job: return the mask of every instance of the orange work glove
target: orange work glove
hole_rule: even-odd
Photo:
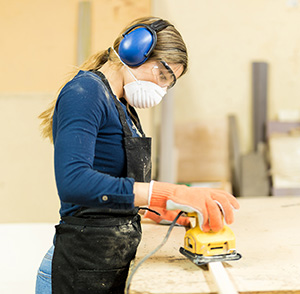
[[[145,212],[144,217],[152,220],[156,222],[157,223],[164,225],[168,225],[172,223],[172,222],[176,217],[180,211],[181,210],[173,210],[175,211],[168,210],[164,208],[158,207],[152,207],[152,206],[148,208],[150,208],[160,214],[160,216],[148,210]],[[190,221],[188,217],[184,217],[180,216],[176,223],[176,224],[184,226],[188,226],[190,225]]]
[[[160,207],[164,209],[173,210],[178,209],[187,212],[197,212],[199,217],[199,223],[202,230],[206,232],[210,230],[218,231],[224,227],[222,213],[227,224],[231,224],[234,220],[233,209],[238,209],[239,205],[234,196],[222,190],[208,188],[190,187],[183,185],[177,185],[168,183],[152,181],[150,185],[149,201],[150,207]]]

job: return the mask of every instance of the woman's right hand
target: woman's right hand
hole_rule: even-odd
[[[164,209],[172,210],[179,209],[186,212],[197,212],[199,217],[199,222],[202,230],[206,232],[210,230],[214,231],[218,231],[224,227],[223,216],[227,224],[233,223],[234,217],[233,210],[239,208],[239,204],[234,196],[220,189],[216,189],[193,187],[189,187],[185,185],[177,185],[168,183],[152,181],[150,185],[151,192],[149,198],[150,207],[160,207]]]

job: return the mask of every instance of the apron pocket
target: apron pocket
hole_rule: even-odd
[[[119,294],[124,293],[124,290],[128,272],[128,267],[119,269],[103,270],[77,270],[75,278],[75,294]]]
[[[140,217],[138,214],[129,216],[100,218],[98,219],[74,217],[65,218],[63,223],[56,226],[56,239],[55,248],[52,265],[52,294],[78,293],[83,294],[123,294],[130,263],[135,256],[137,247],[141,238]]]

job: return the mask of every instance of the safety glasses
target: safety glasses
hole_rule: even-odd
[[[156,82],[160,87],[169,89],[173,87],[175,85],[176,81],[176,77],[173,71],[169,65],[164,61],[159,61],[153,66],[152,71],[153,74],[155,78]]]

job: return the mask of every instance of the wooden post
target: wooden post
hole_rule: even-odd
[[[253,113],[252,120],[253,118],[253,151],[257,151],[259,143],[263,143],[266,142],[266,133],[267,111],[267,95],[268,73],[268,64],[264,62],[253,62],[252,65],[252,99],[253,105],[252,109]]]
[[[228,117],[229,133],[229,157],[231,176],[232,187],[232,191],[235,196],[241,196],[241,174],[242,170],[241,161],[241,155],[239,141],[238,131],[237,120],[235,115],[229,115]]]
[[[174,127],[173,116],[174,94],[174,90],[169,90],[165,97],[164,97],[162,102],[161,121],[160,135],[159,162],[159,166],[158,175],[159,181],[174,183],[176,182],[176,171],[177,167],[176,160],[176,154],[174,144]]]
[[[91,3],[88,1],[80,1],[79,4],[78,25],[78,29],[77,50],[77,65],[81,65],[89,56],[91,51]]]

